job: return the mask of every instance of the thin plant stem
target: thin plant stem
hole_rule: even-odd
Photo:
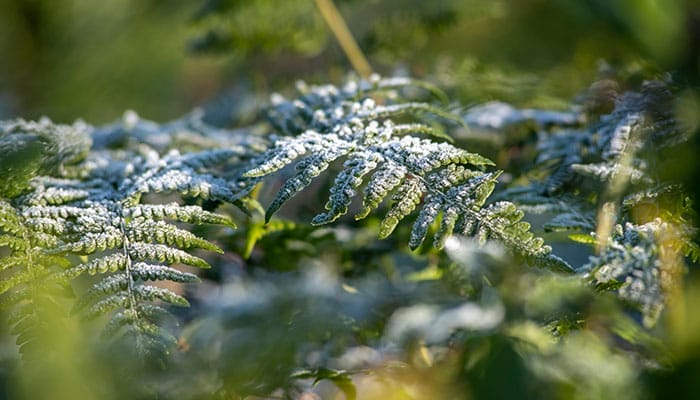
[[[346,55],[353,67],[362,77],[366,78],[370,76],[373,72],[372,68],[358,45],[339,11],[332,0],[314,0],[325,21],[333,33],[342,49]]]

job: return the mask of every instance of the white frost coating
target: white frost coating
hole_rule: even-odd
[[[360,186],[363,182],[363,177],[375,169],[380,158],[378,154],[364,154],[360,152],[353,158],[348,159],[344,165],[344,169],[336,178],[333,186],[330,190],[331,195],[328,201],[328,212],[317,215],[312,221],[312,224],[325,224],[333,221],[347,212],[348,207],[356,193],[356,188]]]
[[[413,226],[409,241],[409,248],[414,249],[420,246],[424,240],[429,227],[435,220],[443,205],[442,199],[438,196],[430,194],[425,199],[424,204]]]
[[[606,246],[600,255],[592,256],[588,264],[584,266],[593,282],[599,284],[620,284],[615,292],[622,298],[638,306],[643,316],[643,323],[650,328],[655,324],[664,308],[665,296],[662,286],[660,253],[661,247],[658,242],[663,235],[667,235],[674,230],[670,225],[659,220],[642,225],[636,225],[628,223],[623,227],[619,225],[615,228],[616,233],[607,241]]]
[[[644,183],[648,185],[652,184],[653,180],[642,170],[613,162],[612,163],[584,164],[572,164],[571,169],[577,173],[583,175],[593,177],[602,182],[609,182],[619,176],[623,177],[625,182],[629,181],[634,184]]]

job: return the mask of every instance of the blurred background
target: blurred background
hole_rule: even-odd
[[[162,121],[176,118],[192,108],[249,92],[264,93],[290,86],[297,79],[338,82],[352,69],[311,0],[180,0],[0,0],[0,118],[48,116],[61,123],[81,118],[98,125],[119,118],[126,109],[134,109],[146,118]],[[515,2],[500,0],[336,0],[337,5],[373,68],[383,74],[401,74],[431,79],[447,89],[455,99],[466,105],[497,99],[523,106],[563,108],[593,81],[613,71],[631,78],[668,70],[684,80],[696,80],[698,73],[698,41],[700,26],[697,0],[523,0]]]

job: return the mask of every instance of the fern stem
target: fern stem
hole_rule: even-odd
[[[339,11],[332,0],[314,0],[325,21],[331,30],[345,54],[355,70],[364,78],[368,78],[373,72],[372,68],[357,43]]]
[[[32,308],[32,312],[36,317],[37,311],[36,305],[39,294],[36,284],[37,280],[36,270],[32,267],[34,267],[34,261],[32,255],[33,244],[34,245],[33,241],[29,235],[28,229],[24,226],[22,226],[22,238],[28,245],[24,251],[26,255],[27,259],[27,263],[26,267],[29,272],[31,278],[30,280],[29,289],[31,294],[30,297],[33,306]]]
[[[120,228],[123,238],[123,242],[122,249],[126,260],[124,273],[126,274],[127,282],[127,288],[129,307],[134,313],[135,317],[135,321],[139,319],[138,311],[136,305],[136,300],[134,296],[134,287],[135,285],[131,269],[132,265],[132,260],[129,252],[130,242],[127,232],[123,206],[120,202],[117,203]],[[135,338],[137,342],[137,348],[141,347],[138,342],[140,339],[140,335],[136,333]]]

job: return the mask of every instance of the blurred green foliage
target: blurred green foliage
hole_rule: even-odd
[[[17,114],[31,119],[46,115],[56,120],[68,122],[78,118],[104,123],[116,119],[125,109],[134,108],[152,118],[165,119],[179,116],[211,93],[209,87],[217,78],[215,63],[195,61],[186,57],[185,44],[188,20],[194,11],[195,1],[172,2],[155,0],[108,0],[96,2],[89,0],[3,0],[0,13],[0,114],[6,118]]]
[[[292,80],[311,77],[336,80],[350,68],[311,0],[262,1],[212,0],[163,1],[149,0],[4,0],[0,19],[0,115],[34,118],[44,115],[65,123],[80,117],[92,122],[105,122],[116,118],[126,109],[133,108],[149,118],[170,119],[216,95],[226,93],[232,85],[252,82],[254,91],[282,88]],[[497,98],[524,106],[565,107],[569,100],[599,76],[602,62],[644,77],[649,70],[668,70],[697,75],[698,23],[697,4],[691,0],[645,1],[558,1],[442,0],[427,2],[415,0],[341,0],[337,4],[375,69],[384,74],[403,71],[417,77],[431,76],[452,91],[451,96],[466,105]],[[197,55],[187,55],[186,49],[196,50]]]

